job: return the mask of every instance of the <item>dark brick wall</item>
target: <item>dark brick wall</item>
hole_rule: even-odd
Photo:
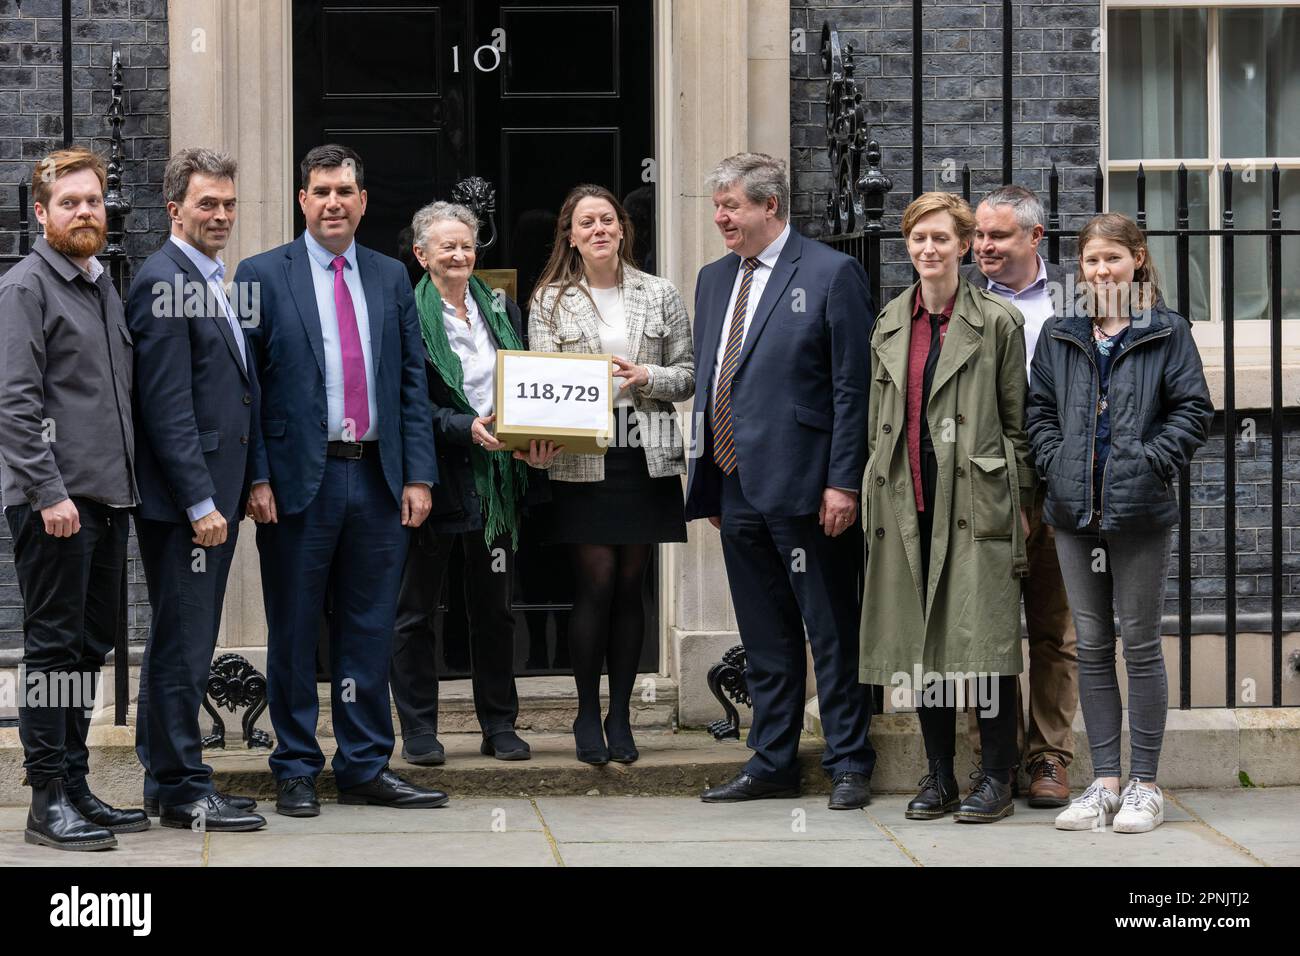
[[[120,43],[124,72],[124,151],[123,190],[134,206],[126,222],[126,247],[134,268],[167,236],[167,220],[161,193],[162,174],[169,151],[167,0],[73,0],[73,84],[74,142],[90,145],[107,157],[109,142],[110,63],[112,42]],[[0,0],[0,256],[14,255],[18,249],[17,183],[30,178],[34,161],[63,142],[63,56],[60,0]],[[22,604],[16,582],[7,523],[0,524],[0,651],[21,648]],[[150,612],[133,535],[129,555],[129,618],[132,641],[144,641]],[[39,235],[39,227],[30,208],[31,236]]]
[[[899,219],[912,191],[912,3],[908,0],[882,0],[853,4],[832,0],[792,0],[791,28],[806,30],[806,54],[791,54],[793,222],[807,236],[821,236],[825,198],[830,185],[825,135],[825,77],[818,54],[821,26],[828,19],[852,47],[870,135],[882,145],[884,172],[894,180],[886,207],[886,234],[896,236]],[[1092,48],[1101,8],[1097,2],[1015,3],[1013,155],[1014,181],[1047,195],[1049,169],[1055,161],[1061,174],[1061,206],[1065,228],[1077,228],[1093,213],[1092,171],[1099,157],[1099,56]],[[922,141],[926,188],[960,192],[962,164],[970,165],[974,200],[1002,182],[1002,4],[927,0],[924,11]],[[884,294],[890,298],[910,281],[910,268],[901,239],[890,239],[882,248]],[[1074,250],[1067,242],[1062,251],[1067,258]]]

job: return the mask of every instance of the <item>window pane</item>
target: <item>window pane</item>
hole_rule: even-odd
[[[1271,300],[1269,278],[1268,239],[1262,236],[1235,238],[1234,243],[1234,296],[1235,320],[1270,318]],[[1253,182],[1238,173],[1234,176],[1233,191],[1234,223],[1238,229],[1267,228],[1272,201],[1271,174],[1267,169],[1245,173]],[[1284,319],[1300,319],[1300,236],[1283,236],[1281,241],[1282,315]],[[1294,228],[1300,223],[1300,170],[1282,170],[1280,185],[1283,227]]]
[[[1108,151],[1110,159],[1208,158],[1206,74],[1207,50],[1205,10],[1187,9],[1145,10],[1118,9],[1110,12],[1107,40]]]
[[[1146,173],[1146,197],[1147,227],[1152,230],[1173,229],[1177,224],[1176,172]],[[1189,244],[1189,314],[1184,317],[1194,321],[1209,319],[1209,237],[1191,237]],[[1152,236],[1148,243],[1157,272],[1162,293],[1169,308],[1177,310],[1179,301],[1175,236]],[[1136,219],[1137,207],[1136,172],[1111,172],[1110,177],[1108,211],[1119,212]],[[1208,229],[1208,191],[1209,173],[1205,171],[1190,171],[1188,177],[1189,224],[1191,228]]]
[[[1295,78],[1296,63],[1300,63],[1300,8],[1224,10],[1220,12],[1221,61],[1220,78],[1222,154],[1226,157],[1300,156],[1300,87]]]

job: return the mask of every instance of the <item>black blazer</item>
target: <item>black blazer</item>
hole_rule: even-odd
[[[189,524],[186,509],[210,497],[226,520],[235,525],[244,514],[249,486],[251,426],[259,405],[260,393],[251,360],[242,364],[234,333],[216,296],[209,296],[206,281],[180,248],[170,240],[146,260],[129,288],[125,315],[134,340],[134,373],[135,467],[141,502],[137,513],[145,519]]]
[[[817,514],[825,487],[859,490],[866,461],[869,344],[874,315],[866,272],[856,260],[792,230],[757,305],[733,376],[731,401],[734,437],[742,489],[749,502],[763,514],[791,516]],[[693,421],[700,422],[691,441],[705,444],[699,455],[692,449],[685,510],[687,520],[720,515],[721,472],[712,456],[711,404],[714,385],[714,367],[740,258],[731,253],[701,269],[696,285],[695,320],[696,389]]]
[[[483,529],[482,505],[476,492],[470,453],[473,443],[471,428],[476,416],[456,410],[450,389],[426,356],[426,374],[433,413],[432,425],[437,453],[439,483],[432,488],[432,508],[424,527],[432,534],[460,533]],[[524,502],[525,507],[550,500],[548,478],[545,471],[529,468],[528,485]],[[507,297],[505,303],[509,320],[524,349],[528,348],[526,324],[516,303]],[[496,335],[491,333],[497,349],[503,347]]]

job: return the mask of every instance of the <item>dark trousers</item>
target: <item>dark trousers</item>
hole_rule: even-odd
[[[227,540],[219,547],[198,549],[191,524],[136,519],[137,538],[152,612],[150,633],[141,672],[137,711],[137,754],[145,771],[145,797],[172,806],[199,800],[214,792],[210,767],[202,762],[200,713],[218,633],[224,597],[238,532],[238,516],[231,516]]]
[[[398,602],[390,683],[404,738],[436,734],[438,711],[438,671],[433,620],[449,564],[459,548],[462,556],[465,602],[468,615],[470,660],[475,710],[484,736],[513,729],[519,711],[514,675],[514,618],[512,608],[514,557],[509,534],[500,535],[488,548],[482,529],[458,534],[440,534],[421,528],[413,537],[404,568]]]
[[[829,775],[849,771],[871,775],[876,756],[868,738],[870,716],[869,687],[858,682],[859,636],[863,539],[858,522],[834,539],[824,533],[815,514],[795,517],[764,515],[755,510],[744,497],[737,471],[723,478],[721,534],[724,558],[742,643],[746,652],[748,686],[753,702],[753,718],[747,744],[755,752],[746,765],[746,773],[769,782],[793,782],[798,779],[797,754],[804,713],[806,672],[805,629],[811,647],[825,743],[822,765]]]
[[[327,458],[320,487],[313,501],[299,514],[280,514],[278,522],[258,525],[257,535],[268,629],[268,706],[278,745],[268,761],[277,781],[299,776],[314,777],[324,768],[324,758],[316,739],[318,707],[315,660],[327,588],[333,596],[329,638],[333,729],[337,748],[332,764],[339,788],[355,787],[376,778],[390,759],[394,741],[388,682],[398,588],[409,540],[409,531],[400,524],[400,509],[386,484],[377,455],[357,459]]]
[[[67,539],[47,535],[40,512],[23,503],[4,510],[12,534],[15,568],[24,607],[24,646],[19,707],[20,738],[24,748],[24,767],[34,787],[61,777],[71,793],[85,792],[88,769],[87,735],[94,706],[95,687],[103,662],[113,647],[118,621],[128,533],[128,512],[78,497],[72,500],[80,515],[80,530]]]

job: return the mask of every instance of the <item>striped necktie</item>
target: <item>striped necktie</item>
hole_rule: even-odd
[[[747,305],[754,272],[759,264],[759,258],[751,257],[744,260],[744,269],[732,314],[726,347],[718,378],[717,389],[713,407],[713,457],[724,474],[732,474],[737,464],[730,404],[732,382],[744,340]]]

